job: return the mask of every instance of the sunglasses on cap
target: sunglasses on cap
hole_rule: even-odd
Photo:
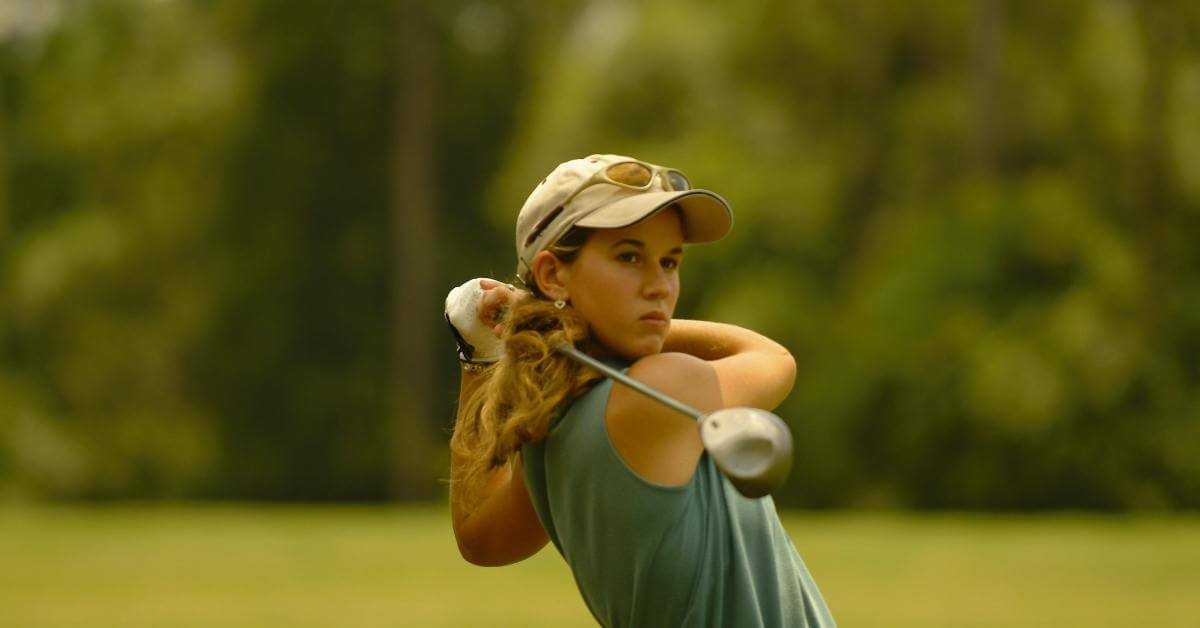
[[[678,170],[638,161],[628,160],[612,164],[598,171],[586,180],[568,197],[560,205],[565,206],[585,189],[597,183],[606,183],[633,190],[644,191],[650,190],[656,177],[660,180],[665,191],[683,191],[691,189],[689,179]]]

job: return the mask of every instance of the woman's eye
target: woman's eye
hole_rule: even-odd
[[[636,263],[640,261],[640,253],[630,251],[622,253],[617,256],[619,260],[632,263]],[[676,269],[679,265],[679,261],[673,258],[663,258],[662,263],[663,267],[667,269]]]

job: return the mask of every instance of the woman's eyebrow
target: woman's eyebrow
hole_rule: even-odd
[[[631,238],[624,238],[610,245],[610,248],[615,248],[620,245],[627,243],[639,248],[644,248],[644,243],[639,240]],[[668,254],[682,254],[683,250],[681,246],[677,246],[668,252]]]

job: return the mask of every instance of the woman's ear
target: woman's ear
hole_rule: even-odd
[[[569,278],[569,268],[550,251],[541,251],[534,258],[531,264],[534,281],[543,294],[552,299],[569,299],[569,292],[567,288],[567,282]]]

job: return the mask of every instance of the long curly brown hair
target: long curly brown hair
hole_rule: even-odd
[[[530,288],[519,300],[511,305],[502,324],[503,358],[479,373],[483,381],[460,403],[450,444],[452,455],[450,486],[452,496],[468,515],[477,508],[488,474],[495,469],[512,463],[524,443],[535,443],[544,439],[558,412],[601,379],[602,375],[553,350],[558,343],[570,342],[586,353],[596,353],[586,320],[572,307],[556,308],[540,291],[531,277],[523,277],[522,281]],[[568,264],[575,259],[592,230],[575,227],[548,250]]]

